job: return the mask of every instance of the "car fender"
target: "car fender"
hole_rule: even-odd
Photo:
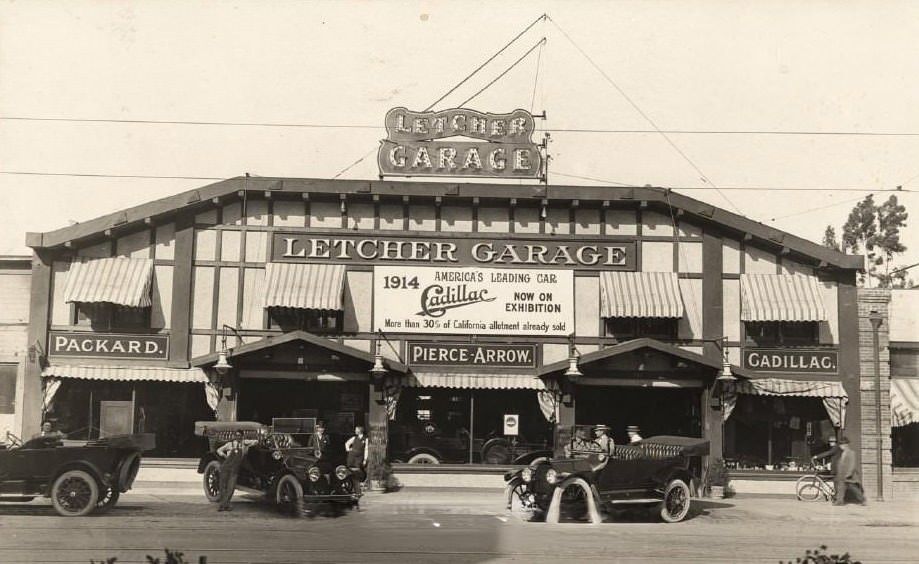
[[[506,479],[505,492],[506,509],[512,509],[512,501],[515,489],[519,486],[525,484],[525,483],[520,475],[520,471],[518,471],[515,476]]]
[[[123,492],[130,490],[137,475],[142,457],[140,451],[131,451],[122,457],[117,467],[114,477],[116,481],[113,485],[120,491]]]
[[[439,460],[444,460],[444,458],[439,451],[433,448],[429,447],[418,447],[412,449],[406,453],[405,459],[407,460],[414,456],[418,454],[427,454],[431,455],[435,457]]]
[[[587,501],[587,508],[591,523],[596,525],[603,522],[598,509],[599,503],[596,489],[592,487],[586,479],[579,475],[571,475],[556,486],[553,492],[551,501],[546,516],[546,523],[551,524],[558,524],[560,519],[561,497],[564,490],[571,486],[576,486],[582,488],[585,493],[585,497]]]
[[[214,452],[210,452],[203,456],[202,456],[199,462],[197,473],[202,474],[204,473],[205,468],[208,464],[210,462],[214,460],[222,460]]]

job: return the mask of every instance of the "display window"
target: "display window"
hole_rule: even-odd
[[[90,327],[95,331],[130,330],[145,330],[151,328],[151,307],[130,307],[104,302],[90,303],[74,303],[72,324],[79,326],[85,326]]]
[[[301,330],[316,334],[333,334],[342,332],[344,311],[329,311],[323,310],[268,307],[269,329],[279,329],[285,332]]]
[[[747,343],[757,346],[819,346],[819,327],[817,322],[767,321],[769,322],[745,322]]]
[[[891,430],[893,467],[907,467],[914,468],[919,467],[919,423],[911,423],[904,426],[894,427]]]
[[[673,340],[677,338],[678,318],[657,318],[615,317],[606,319],[605,326],[606,336],[613,337],[620,342],[642,337],[663,340]]]
[[[729,467],[742,470],[781,470],[796,471],[808,466],[811,456],[828,449],[828,439],[836,433],[820,398],[806,397],[783,397],[740,394],[735,407],[724,427],[725,439],[725,462]]]

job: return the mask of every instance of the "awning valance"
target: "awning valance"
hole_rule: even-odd
[[[742,300],[741,317],[742,321],[824,321],[828,318],[815,277],[801,274],[742,274],[741,279],[741,294]]]
[[[98,303],[105,302],[131,307],[151,307],[151,285],[153,269],[153,259],[115,257],[94,259],[72,263],[64,290],[64,302]]]
[[[724,420],[729,417],[736,402],[736,394],[741,393],[745,394],[793,397],[810,397],[821,398],[829,418],[833,425],[840,428],[844,427],[848,395],[840,382],[832,381],[805,381],[774,378],[765,378],[761,379],[744,380],[733,383],[725,395]]]
[[[264,307],[276,307],[323,310],[343,310],[342,300],[345,276],[345,265],[286,263],[268,263],[266,269]]]
[[[919,423],[919,379],[913,379],[897,378],[891,380],[890,397],[892,424],[893,428],[907,425],[913,423]]]
[[[683,316],[683,304],[679,288],[677,273],[655,272],[600,272],[600,300],[601,304],[600,315],[605,318],[635,317],[644,318],[679,318]]]
[[[163,367],[125,367],[101,365],[59,365],[53,364],[46,367],[42,372],[42,377],[53,377],[116,381],[150,381],[180,383],[205,383],[209,381],[204,371],[199,368],[184,369]]]
[[[409,387],[425,387],[471,389],[520,389],[545,390],[546,386],[540,378],[529,374],[488,374],[453,372],[438,372],[420,373],[414,372],[403,379],[403,385]]]

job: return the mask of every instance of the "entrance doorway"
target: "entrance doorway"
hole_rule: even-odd
[[[626,426],[639,425],[643,438],[658,435],[702,436],[702,388],[659,388],[624,386],[582,386],[575,390],[575,417],[577,425],[605,424],[611,426],[611,436],[617,445],[628,443]]]

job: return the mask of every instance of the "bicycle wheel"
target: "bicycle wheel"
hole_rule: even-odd
[[[806,475],[798,479],[796,485],[796,495],[798,500],[805,501],[817,501],[823,494],[823,489],[818,478],[812,475]]]

